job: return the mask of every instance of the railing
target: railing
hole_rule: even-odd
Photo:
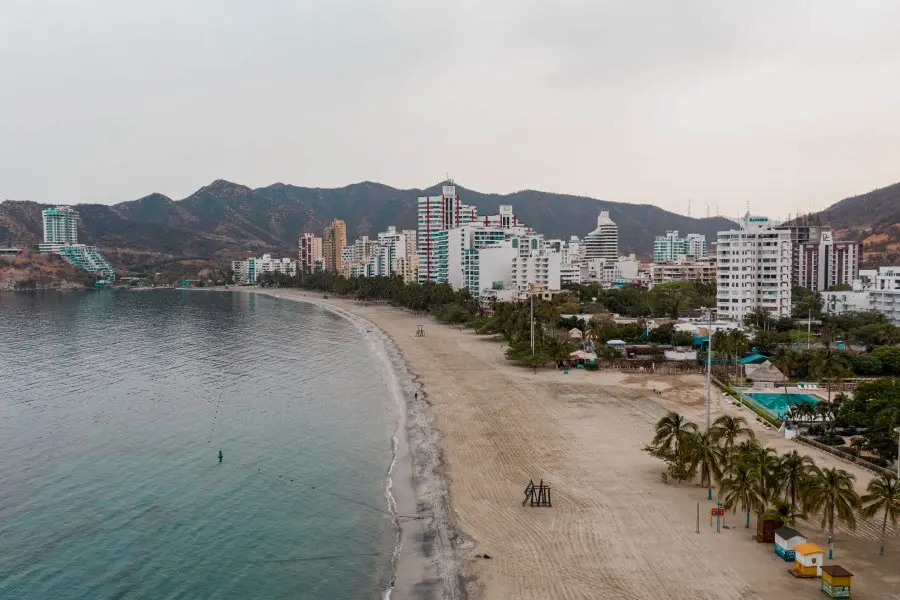
[[[842,459],[853,463],[877,475],[882,473],[890,475],[897,475],[894,471],[885,468],[870,462],[864,459],[842,451],[803,436],[798,435],[793,438],[803,443],[815,448],[829,453]]]

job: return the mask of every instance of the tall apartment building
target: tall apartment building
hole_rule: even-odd
[[[813,222],[808,219],[800,219],[793,225],[781,227],[790,232],[792,247],[792,285],[800,285],[800,274],[801,254],[803,245],[810,243],[818,243],[821,237],[822,232],[828,229],[817,222]]]
[[[373,259],[378,247],[378,241],[371,239],[367,236],[362,236],[356,239],[352,245],[348,245],[343,248],[341,252],[341,268],[339,272],[346,278],[355,277],[370,277],[375,275]]]
[[[795,276],[795,284],[816,291],[823,292],[839,284],[851,285],[859,276],[860,243],[856,242],[836,242],[830,230],[821,230],[818,241],[802,243],[799,249],[799,261],[798,270]]]
[[[472,286],[472,282],[478,280],[477,272],[480,267],[478,250],[504,242],[506,238],[506,232],[498,227],[488,227],[481,225],[470,224],[450,229],[447,234],[447,283],[455,289],[468,288],[471,294],[477,297],[479,289]]]
[[[678,230],[674,231],[667,231],[664,236],[657,236],[654,241],[654,247],[653,262],[658,263],[677,260],[679,257],[689,255],[698,258],[703,258],[707,256],[708,252],[705,236],[701,234],[689,234],[685,237],[680,237]]]
[[[325,228],[323,246],[323,266],[325,271],[332,272],[342,272],[341,258],[343,249],[347,244],[346,229],[346,225],[344,221],[339,219],[334,219],[331,224]]]
[[[585,236],[584,245],[585,245],[584,258],[587,260],[601,258],[611,261],[615,261],[618,257],[618,230],[616,224],[610,219],[608,211],[601,211],[597,220],[597,228]]]
[[[42,210],[43,226],[43,243],[39,245],[42,252],[55,252],[59,246],[78,243],[77,230],[79,217],[79,213],[69,206],[57,206]]]
[[[57,206],[42,210],[43,228],[43,243],[39,244],[40,252],[57,254],[70,264],[102,279],[113,279],[116,274],[115,270],[98,248],[78,243],[77,230],[79,215],[71,206]]]
[[[323,239],[311,233],[304,233],[299,239],[299,261],[298,266],[301,272],[308,273],[314,272],[323,259]]]
[[[448,231],[453,228],[468,224],[477,218],[476,208],[462,203],[454,185],[449,180],[442,188],[442,195],[418,197],[417,249],[418,257],[418,282],[448,283],[449,271],[448,262],[449,242]]]
[[[761,306],[775,316],[789,316],[791,312],[792,260],[793,256],[790,230],[775,228],[766,217],[753,217],[748,214],[741,221],[741,229],[717,232],[717,309],[719,318],[739,321],[749,312]]]
[[[255,284],[259,276],[265,273],[271,273],[276,272],[291,276],[296,276],[297,272],[297,263],[289,258],[274,258],[269,254],[263,254],[262,258],[251,257],[242,261],[232,261],[232,269],[236,283],[249,284]]]
[[[525,254],[517,253],[512,260],[512,286],[520,297],[529,293],[533,287],[538,286],[545,290],[552,291],[561,290],[561,276],[562,258],[561,253],[544,248],[537,248]]]
[[[879,267],[869,288],[871,310],[881,313],[886,315],[893,325],[900,326],[900,267]]]

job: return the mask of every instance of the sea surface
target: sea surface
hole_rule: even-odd
[[[388,509],[387,476],[392,463],[392,438],[397,427],[396,405],[363,330],[319,307],[252,294],[174,290],[145,292],[1,293],[0,303],[0,599],[296,599],[339,600],[381,598],[389,581],[394,529]]]

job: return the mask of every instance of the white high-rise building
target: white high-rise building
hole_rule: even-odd
[[[587,260],[601,258],[611,261],[616,261],[619,255],[618,250],[618,230],[616,224],[610,219],[608,211],[601,211],[597,220],[597,228],[586,236],[584,241],[585,247],[584,258]]]
[[[297,262],[289,258],[274,258],[269,254],[263,254],[261,258],[252,257],[242,261],[232,261],[232,271],[234,272],[235,282],[245,284],[255,284],[259,276],[265,273],[271,273],[276,272],[291,276],[296,276],[297,272]]]
[[[790,230],[776,229],[767,217],[753,217],[748,214],[741,221],[741,229],[717,232],[717,308],[719,318],[738,321],[757,307],[762,307],[775,316],[789,316],[791,312],[791,280],[792,246]]]
[[[705,235],[693,233],[687,235],[685,238],[685,245],[686,255],[692,256],[697,259],[700,259],[708,257],[709,251]]]
[[[379,233],[377,246],[370,260],[373,266],[371,275],[385,277],[398,276],[402,277],[405,283],[415,282],[417,275],[415,266],[417,265],[416,246],[416,232],[412,230],[397,231],[396,227],[390,226],[386,232]]]
[[[304,233],[299,239],[299,268],[302,272],[311,273],[316,270],[316,266],[322,262],[323,258],[323,239],[311,233]]]
[[[41,252],[54,252],[58,250],[59,246],[78,243],[77,231],[79,215],[71,206],[57,206],[42,210],[43,226],[44,233],[43,242],[40,246]]]
[[[448,181],[442,188],[442,194],[437,196],[418,197],[417,249],[418,255],[418,282],[447,283],[449,271],[448,262],[449,243],[447,233],[450,229],[470,223],[477,218],[476,208],[462,203],[452,182]]]
[[[689,234],[683,238],[679,236],[679,232],[677,231],[667,231],[664,236],[657,236],[654,241],[654,247],[653,262],[660,263],[674,261],[683,256],[690,255],[696,258],[705,258],[708,254],[708,250],[705,236],[701,234]]]
[[[504,242],[506,238],[506,233],[502,228],[470,224],[448,230],[448,261],[447,282],[455,289],[469,288],[470,292],[473,296],[478,296],[478,288],[469,287],[471,283],[478,280],[479,258],[477,250]]]

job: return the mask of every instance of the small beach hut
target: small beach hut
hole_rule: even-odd
[[[774,531],[774,550],[777,555],[787,562],[793,562],[795,557],[794,548],[799,545],[807,542],[807,538],[797,531],[789,527],[780,527]]]
[[[851,597],[850,592],[850,584],[853,574],[839,565],[830,565],[821,568],[822,574],[822,591],[830,598],[839,598],[843,599]]]
[[[807,577],[811,578],[820,576],[824,560],[824,550],[813,542],[806,542],[795,547],[794,574],[799,577]]]

